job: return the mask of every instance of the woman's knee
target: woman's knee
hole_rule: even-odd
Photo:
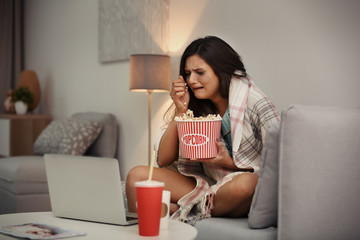
[[[258,178],[256,174],[250,173],[243,173],[243,174],[236,176],[231,182],[233,191],[231,192],[235,195],[238,195],[247,198],[251,198],[254,194]]]
[[[132,184],[137,181],[139,181],[146,180],[148,175],[149,169],[149,167],[145,166],[136,166],[129,171],[127,175],[126,182],[128,184]]]

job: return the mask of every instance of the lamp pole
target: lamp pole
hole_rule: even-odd
[[[147,90],[148,100],[148,164],[150,167],[151,157],[151,117],[152,107],[151,109],[152,103],[152,90]]]

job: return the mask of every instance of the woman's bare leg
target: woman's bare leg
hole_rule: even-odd
[[[171,215],[179,209],[179,205],[178,205],[175,203],[170,203],[170,215]]]
[[[176,209],[176,205],[174,206],[180,198],[188,193],[194,189],[196,184],[195,179],[185,176],[177,172],[170,170],[162,168],[153,168],[153,174],[152,179],[158,181],[165,182],[164,190],[167,190],[171,192],[171,200],[170,198],[171,206],[171,211],[174,211]],[[137,166],[130,170],[127,176],[126,185],[126,193],[127,195],[129,212],[137,212],[136,205],[136,199],[135,182],[140,181],[147,180],[149,173],[149,167],[145,166]]]
[[[254,193],[258,178],[256,174],[250,173],[244,173],[234,177],[233,179],[222,186],[218,190],[214,197],[214,207],[212,211],[212,216],[235,217],[243,217],[247,215],[249,211],[252,199]]]

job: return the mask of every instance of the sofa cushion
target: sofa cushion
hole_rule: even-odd
[[[360,239],[359,217],[360,213],[360,180],[359,176],[360,168],[360,163],[359,159],[360,153],[359,141],[360,137],[360,107],[350,107],[346,108],[334,107],[316,107],[295,105],[282,112],[282,117],[280,137],[279,168],[279,200],[278,235],[280,240],[291,239]]]
[[[112,114],[108,113],[86,112],[81,113],[76,113],[72,115],[72,118],[81,119],[99,122],[102,126],[102,130],[100,134],[95,141],[91,145],[86,152],[85,155],[88,155],[102,157],[108,157],[112,158],[115,157],[117,147],[118,143],[118,125],[116,117]]]
[[[268,228],[264,229],[253,229],[249,228],[248,222],[248,218],[218,218],[214,217],[212,218],[204,219],[196,222],[195,227],[198,232],[197,240],[217,240],[221,239],[232,240],[273,240],[277,239],[277,229],[273,227]]]
[[[17,157],[0,158],[0,189],[13,193],[19,194],[38,193],[47,193],[48,189],[43,157],[39,156],[21,156]]]
[[[279,123],[276,123],[268,129],[262,152],[262,159],[259,176],[258,183],[256,187],[251,206],[248,220],[250,228],[265,228],[277,225],[277,214],[278,206],[277,208],[278,196],[278,162],[279,140]]]
[[[34,144],[34,153],[37,154],[43,155],[47,153],[67,154],[76,155],[83,155],[87,149],[94,141],[98,136],[102,128],[100,123],[91,121],[79,119],[64,119],[62,120],[54,120],[44,129],[36,140]]]
[[[5,214],[25,212],[42,212],[47,211],[45,212],[51,211],[51,207],[49,195],[48,193],[37,193],[21,194],[12,193],[2,189],[0,189],[0,197],[1,201],[0,208],[0,214]]]

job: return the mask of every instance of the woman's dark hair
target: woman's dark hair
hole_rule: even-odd
[[[205,61],[212,69],[220,82],[220,93],[223,98],[228,98],[230,82],[232,77],[247,77],[247,73],[239,55],[232,47],[220,38],[213,36],[206,36],[206,37],[195,40],[186,48],[182,56],[180,64],[180,74],[185,78],[185,70],[186,60],[193,55],[197,55]],[[195,116],[205,116],[209,114],[213,114],[217,112],[215,105],[210,100],[204,99],[197,99],[190,88],[189,89],[190,97],[189,108],[193,111]]]
[[[185,72],[186,60],[193,55],[197,55],[205,61],[212,69],[220,82],[220,93],[223,98],[228,98],[229,94],[229,89],[231,78],[235,77],[239,78],[247,76],[246,70],[242,61],[238,53],[228,44],[220,38],[213,36],[208,36],[194,40],[185,50],[181,58],[180,67],[180,73],[186,81],[185,75],[186,76]],[[188,90],[190,95],[189,108],[194,112],[194,116],[205,116],[209,114],[217,113],[217,110],[214,104],[208,99],[197,99],[190,88]],[[170,111],[171,106],[164,115],[165,121],[170,122],[174,115],[167,117],[166,116]]]

